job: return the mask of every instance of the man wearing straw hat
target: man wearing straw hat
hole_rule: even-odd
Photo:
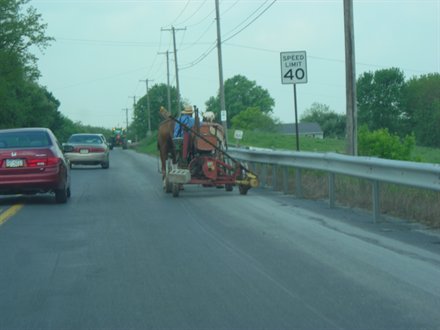
[[[174,129],[174,138],[176,138],[183,137],[184,129],[180,123],[184,124],[185,125],[190,128],[194,127],[195,121],[196,120],[192,117],[193,111],[193,110],[192,106],[186,106],[182,112],[181,111],[181,115],[178,119],[179,122],[176,122]]]

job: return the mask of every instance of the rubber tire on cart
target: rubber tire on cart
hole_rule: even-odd
[[[172,185],[172,196],[174,197],[178,197],[179,195],[180,188],[180,184],[174,183]]]
[[[233,191],[233,185],[231,184],[225,184],[225,189],[228,193],[229,192]]]
[[[248,191],[250,188],[249,186],[241,185],[239,185],[239,193],[242,195],[246,195]]]

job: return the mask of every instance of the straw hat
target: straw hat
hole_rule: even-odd
[[[193,110],[192,106],[186,106],[182,112],[182,114],[187,114],[192,115],[193,111]]]

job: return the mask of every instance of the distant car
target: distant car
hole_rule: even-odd
[[[65,156],[70,162],[70,166],[77,164],[80,165],[100,165],[104,169],[108,169],[110,164],[109,157],[109,147],[103,138],[102,134],[82,133],[78,133],[70,136],[65,146],[72,149],[65,152]]]
[[[70,185],[70,171],[68,163],[63,154],[62,147],[51,130],[46,128],[18,128],[14,129],[6,129],[0,130],[0,195],[50,193],[55,193],[55,199],[57,203],[66,203],[71,194]]]

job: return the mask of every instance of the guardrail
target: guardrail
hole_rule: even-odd
[[[369,157],[350,156],[334,153],[325,153],[284,151],[264,149],[243,149],[229,147],[227,153],[237,159],[251,164],[256,163],[272,166],[274,173],[279,166],[283,166],[284,192],[287,192],[288,168],[295,168],[295,195],[302,198],[301,179],[301,169],[310,169],[324,171],[329,175],[328,193],[330,208],[335,207],[335,174],[340,174],[368,180],[372,183],[372,197],[373,219],[375,223],[380,217],[380,183],[383,182],[403,185],[431,190],[440,191],[440,164],[422,163],[392,160]],[[266,185],[264,177],[261,184]]]

